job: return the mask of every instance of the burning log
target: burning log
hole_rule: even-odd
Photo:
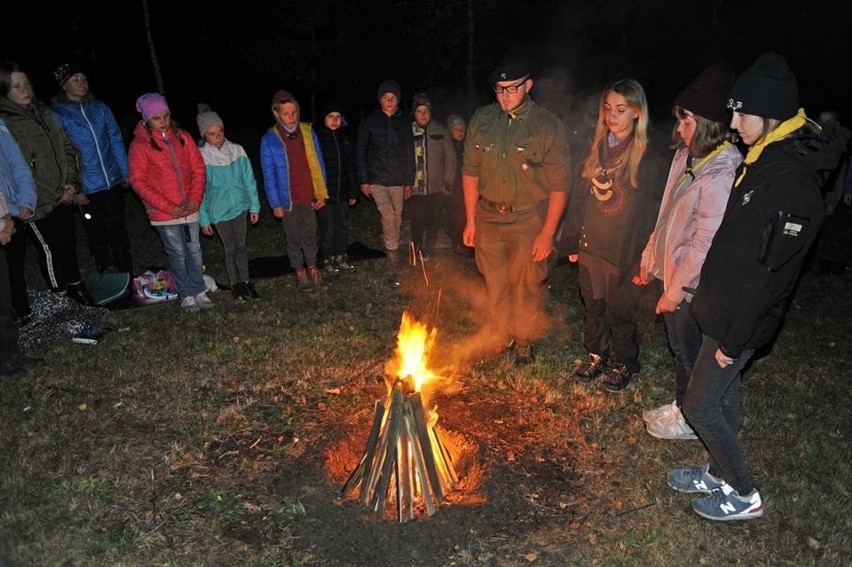
[[[391,478],[394,480],[397,514],[401,523],[415,518],[415,504],[418,499],[422,500],[428,516],[432,516],[446,493],[456,488],[458,481],[449,453],[440,439],[435,428],[438,417],[430,412],[431,419],[427,420],[420,392],[413,392],[406,381],[397,379],[387,398],[387,406],[378,399],[375,406],[374,419],[362,458],[342,489],[344,497],[359,487],[359,500],[376,513],[381,514],[390,492]]]

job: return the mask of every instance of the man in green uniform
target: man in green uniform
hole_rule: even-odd
[[[543,285],[548,269],[547,258],[553,253],[555,236],[566,201],[570,180],[570,150],[564,126],[556,116],[533,101],[528,94],[533,85],[527,58],[517,55],[508,55],[489,77],[498,101],[478,109],[470,120],[462,170],[466,217],[463,239],[465,245],[475,247],[477,268],[485,279],[489,322],[486,335],[505,345],[514,345],[516,364],[523,365],[532,362],[532,342],[545,333],[547,320],[543,306]]]

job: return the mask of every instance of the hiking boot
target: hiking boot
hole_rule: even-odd
[[[329,258],[324,261],[323,270],[326,276],[333,277],[340,275],[341,271],[337,263],[334,258]]]
[[[534,359],[531,342],[518,340],[515,345],[515,365],[520,366],[531,364]]]
[[[315,291],[314,285],[311,282],[308,276],[306,268],[297,268],[296,271],[296,289],[301,292],[311,293]]]
[[[583,362],[574,370],[573,374],[577,382],[585,385],[590,384],[603,372],[605,366],[605,362],[601,356],[593,353],[589,353],[587,361]]]
[[[695,432],[686,421],[680,409],[675,406],[676,411],[668,413],[656,420],[646,422],[646,427],[648,432],[651,436],[663,439],[679,439],[686,440],[697,439]]]
[[[386,255],[388,262],[390,273],[390,277],[386,280],[392,287],[399,287],[401,284],[399,273],[399,250],[394,250],[386,249]]]
[[[626,365],[619,363],[612,363],[603,376],[601,383],[602,389],[612,393],[618,392],[627,387],[638,372],[629,370]]]
[[[329,286],[323,279],[319,269],[315,265],[307,267],[307,273],[311,283],[316,290],[321,290],[325,289]]]
[[[248,297],[248,293],[245,282],[240,282],[234,285],[231,293],[234,300],[238,303],[245,303]]]
[[[204,290],[195,296],[195,301],[198,307],[205,310],[214,308],[215,304],[208,297]]]
[[[724,480],[718,479],[709,473],[709,463],[701,467],[689,467],[674,469],[669,472],[667,476],[667,485],[677,491],[689,494],[710,494],[726,485]]]
[[[250,299],[256,300],[261,298],[255,287],[254,282],[248,281],[244,283],[247,292]]]
[[[349,263],[347,255],[339,255],[335,257],[335,262],[336,260],[337,265],[341,272],[347,272],[355,270],[355,266],[353,264]]]
[[[201,308],[197,303],[195,297],[191,296],[188,296],[181,299],[181,307],[184,311],[189,312],[198,312]]]
[[[734,488],[727,484],[723,484],[720,488],[716,490],[710,495],[693,500],[692,507],[695,512],[706,519],[720,521],[745,520],[755,519],[763,516],[764,511],[760,495],[756,488],[752,490],[750,495],[741,496]]]
[[[650,422],[665,418],[676,413],[680,413],[680,409],[677,405],[677,401],[676,400],[669,404],[666,404],[650,410],[642,410],[642,417],[645,422]]]

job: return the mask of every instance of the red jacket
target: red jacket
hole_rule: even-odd
[[[144,122],[140,121],[135,128],[128,155],[130,183],[143,202],[150,222],[175,220],[171,212],[174,206],[183,206],[191,201],[198,205],[202,202],[206,180],[205,164],[196,143],[188,132],[178,129],[178,133],[183,140],[178,139],[174,132],[169,130],[162,134],[149,131]],[[156,150],[152,144],[152,140],[156,145]]]

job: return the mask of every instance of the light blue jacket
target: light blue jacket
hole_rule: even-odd
[[[0,162],[0,187],[4,195],[10,214],[14,217],[19,217],[21,207],[29,208],[34,213],[37,205],[37,194],[31,171],[16,141],[4,122],[0,119]]]
[[[256,181],[250,162],[244,149],[241,145],[226,140],[221,148],[205,143],[199,148],[205,163],[206,175],[206,187],[200,209],[200,223],[202,227],[233,219],[248,212],[260,213],[260,206]]]

